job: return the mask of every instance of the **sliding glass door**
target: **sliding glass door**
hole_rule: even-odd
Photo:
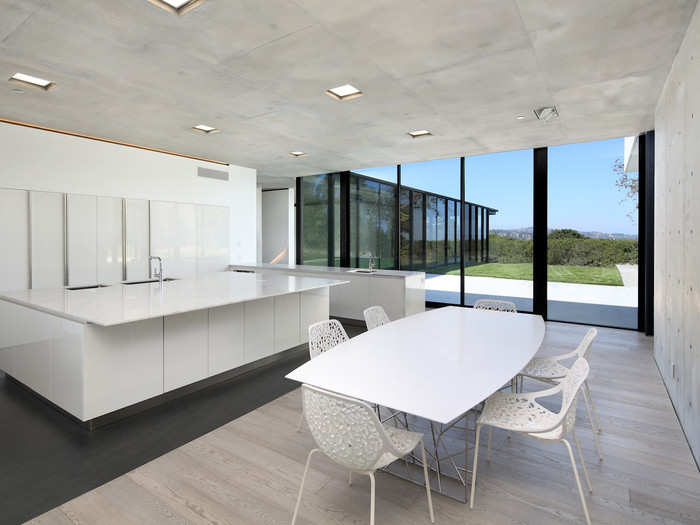
[[[637,275],[638,195],[636,162],[624,161],[624,138],[551,147],[548,150],[548,250],[547,317],[552,320],[633,328],[637,327],[638,280]]]
[[[514,302],[519,311],[531,312],[533,308],[533,199],[533,150],[516,151],[467,157],[465,172],[466,207],[470,222],[465,241],[465,304],[471,306],[480,298],[494,298]]]

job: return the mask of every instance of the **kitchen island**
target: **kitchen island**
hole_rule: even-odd
[[[269,274],[250,274],[219,272],[191,279],[116,285],[78,290],[58,289],[34,289],[0,293],[0,368],[13,378],[82,422],[88,422],[164,394],[209,380],[226,379],[228,373],[243,367],[247,370],[307,341],[307,326],[329,317],[329,287],[344,284],[344,280]]]
[[[371,271],[365,269],[308,265],[258,263],[230,265],[230,270],[263,273],[279,273],[298,276],[320,277],[347,281],[346,285],[330,289],[330,315],[348,320],[358,320],[364,324],[363,311],[368,307],[378,305],[382,306],[390,318],[394,320],[425,311],[425,272],[414,271],[378,269]]]

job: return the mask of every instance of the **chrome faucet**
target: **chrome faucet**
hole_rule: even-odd
[[[374,272],[375,270],[374,266],[375,264],[376,257],[370,255],[368,259],[369,259],[368,264],[368,268],[370,272]]]
[[[153,277],[157,277],[162,288],[163,279],[163,275],[162,258],[158,256],[149,256],[149,267],[153,276]],[[157,260],[158,262],[158,273],[154,274],[153,275],[152,267],[152,263],[151,265],[152,260]]]

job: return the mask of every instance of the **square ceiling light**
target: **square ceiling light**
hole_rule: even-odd
[[[182,15],[200,5],[205,0],[147,0],[151,3],[165,10],[177,15]]]
[[[362,96],[363,92],[353,86],[349,84],[345,84],[325,91],[326,94],[337,100],[343,101],[344,100],[348,100]]]
[[[27,85],[40,88],[44,90],[48,90],[55,86],[54,82],[37,77],[21,73],[16,73],[7,80],[17,82]]]
[[[429,130],[421,129],[423,130],[417,130],[409,131],[408,134],[409,135],[413,138],[419,138],[429,136],[433,135],[432,134]]]
[[[218,129],[207,125],[201,124],[199,124],[195,126],[194,125],[193,129],[207,134],[218,133],[219,131]]]

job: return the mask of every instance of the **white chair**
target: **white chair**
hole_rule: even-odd
[[[575,350],[565,354],[549,357],[534,357],[519,374],[522,388],[522,378],[526,377],[552,384],[557,382],[567,375],[569,369],[561,362],[582,357],[590,362],[589,357],[593,341],[597,335],[596,328],[590,328]],[[596,413],[588,380],[583,385],[582,392],[588,416],[593,433],[596,450],[601,461],[603,459],[597,434],[602,430]]]
[[[324,352],[344,342],[350,340],[341,323],[334,319],[320,321],[313,324],[308,327],[308,341],[310,360]],[[304,415],[302,411],[297,427],[297,432],[300,432],[304,421]]]
[[[309,353],[311,360],[322,353],[344,342],[350,340],[348,336],[340,322],[334,319],[317,322],[308,327],[309,343]]]
[[[500,300],[490,299],[479,299],[474,304],[473,308],[479,310],[484,310],[517,313],[516,305],[513,302]]]
[[[368,308],[363,311],[363,315],[366,323],[367,330],[371,330],[378,327],[382,326],[390,322],[390,320],[383,307],[381,306],[373,306]]]
[[[589,374],[589,366],[585,358],[579,358],[567,372],[567,375],[551,388],[543,391],[524,393],[509,393],[497,392],[487,399],[483,412],[477,421],[470,503],[470,508],[474,507],[475,488],[478,459],[480,432],[483,426],[489,426],[488,456],[490,460],[491,438],[491,431],[493,427],[521,433],[542,441],[555,441],[564,443],[568,451],[587,525],[591,523],[572,448],[566,437],[571,434],[576,446],[588,487],[592,493],[592,488],[578,439],[575,434],[576,400],[578,392]],[[537,399],[558,395],[561,394],[561,406],[558,412],[553,412],[538,403]]]
[[[350,471],[348,481],[352,485],[352,472],[369,475],[371,487],[370,512],[370,525],[374,525],[375,503],[375,471],[410,453],[416,446],[420,444],[430,520],[434,524],[434,517],[426,458],[422,434],[408,431],[389,426],[380,422],[370,405],[359,400],[339,395],[307,385],[302,385],[302,396],[305,416],[317,447],[311,450],[308,455],[292,520],[292,525],[296,522],[305,481],[313,454],[320,451],[333,461]]]

